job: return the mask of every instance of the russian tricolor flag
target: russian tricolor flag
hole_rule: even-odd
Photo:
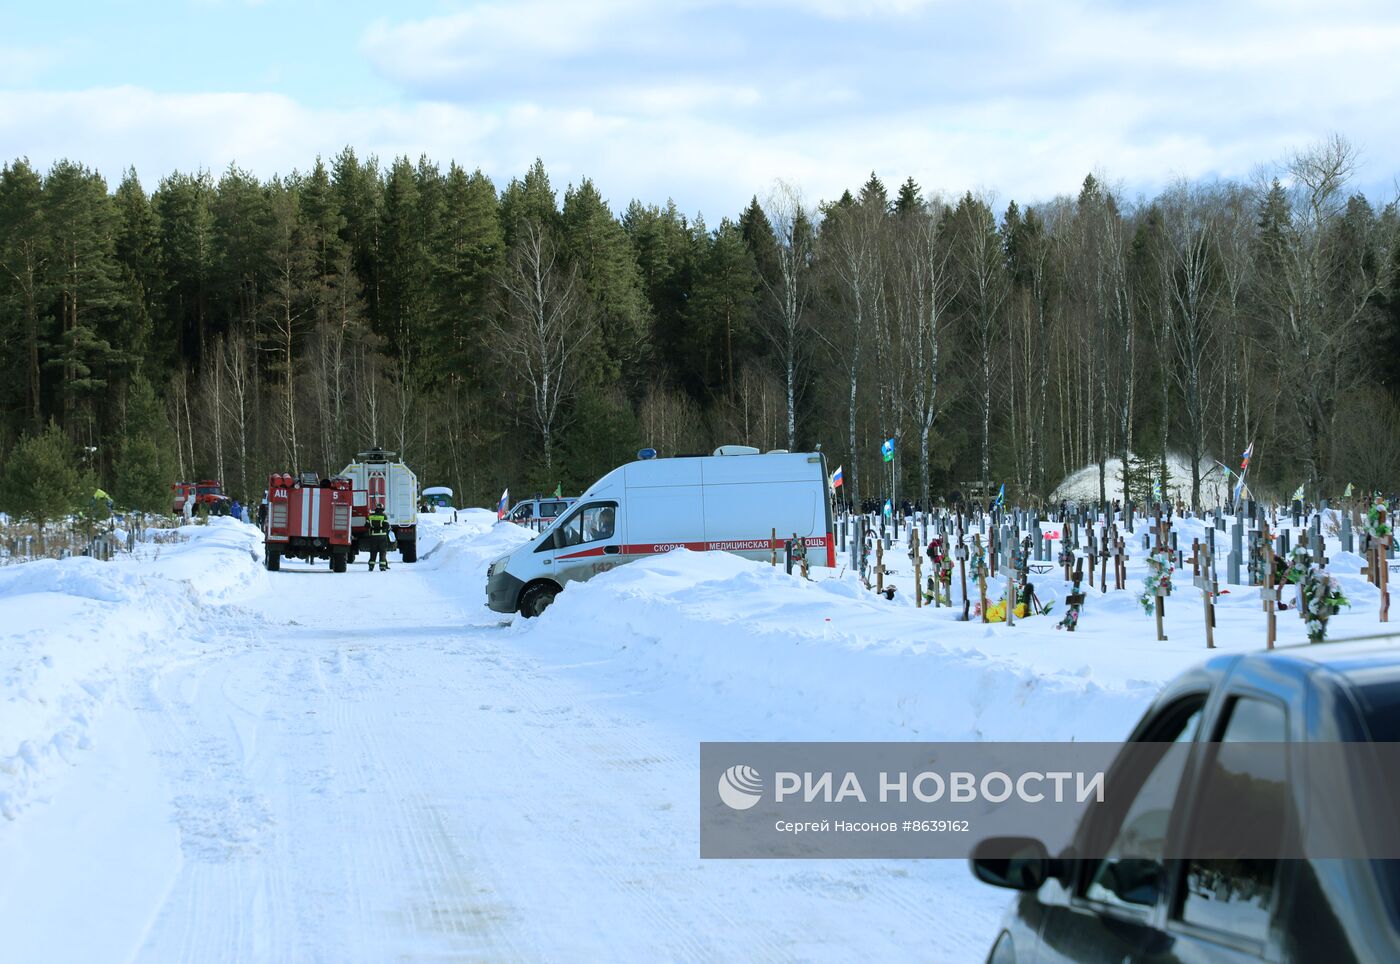
[[[497,515],[498,521],[503,520],[509,508],[508,488],[503,491],[498,503],[497,510]]]
[[[831,478],[831,486],[833,489],[841,487],[843,484],[843,466],[838,466]]]
[[[1253,450],[1253,444],[1252,441],[1242,454],[1241,472],[1243,472],[1249,465]]]

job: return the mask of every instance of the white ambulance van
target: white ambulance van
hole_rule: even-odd
[[[517,611],[528,617],[540,614],[569,582],[584,580],[623,563],[683,547],[699,551],[726,551],[765,561],[795,534],[807,545],[809,564],[835,566],[831,500],[822,453],[762,453],[748,446],[722,446],[713,456],[640,459],[613,470],[589,488],[572,508],[532,542],[495,561],[488,570],[487,591],[489,608],[502,614]]]

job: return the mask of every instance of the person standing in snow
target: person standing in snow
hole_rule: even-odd
[[[372,572],[375,568],[375,561],[377,555],[380,571],[388,571],[387,553],[390,529],[383,503],[378,501],[367,518],[367,528],[369,556],[368,569]]]

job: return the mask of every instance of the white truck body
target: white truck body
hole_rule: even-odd
[[[416,561],[416,531],[419,497],[417,476],[403,463],[397,460],[394,453],[374,449],[357,454],[357,461],[351,462],[339,473],[354,482],[354,496],[352,521],[357,539],[363,533],[369,511],[374,504],[382,502],[404,562]]]
[[[390,524],[394,526],[416,526],[418,501],[417,476],[402,463],[352,462],[340,474],[353,480],[355,493],[355,504],[357,508],[373,504],[378,499],[382,497]]]
[[[765,562],[794,534],[807,546],[809,564],[835,566],[830,493],[821,453],[740,454],[639,460],[613,470],[589,488],[571,509],[533,541],[492,564],[488,577],[488,603],[494,611],[509,612],[521,608],[521,597],[537,584],[552,592],[623,563],[682,547],[698,551],[726,551]]]

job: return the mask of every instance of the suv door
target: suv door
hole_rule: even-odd
[[[1251,693],[1230,694],[1213,738],[1219,745],[1208,745],[1187,815],[1194,846],[1188,852],[1240,853],[1230,859],[1190,859],[1175,861],[1173,894],[1167,926],[1173,953],[1152,959],[1158,961],[1233,961],[1280,960],[1280,948],[1273,921],[1280,903],[1284,862],[1266,855],[1295,830],[1290,806],[1287,709],[1280,701]],[[1248,792],[1248,802],[1241,801],[1241,792]]]
[[[1119,964],[1147,955],[1160,938],[1160,912],[1169,892],[1166,840],[1171,812],[1178,805],[1186,753],[1166,753],[1145,773],[1119,778],[1139,781],[1130,803],[1113,810],[1099,809],[1088,814],[1082,833],[1111,841],[1106,859],[1079,861],[1070,893],[1060,902],[1045,902],[1037,961]],[[1138,743],[1152,744],[1190,743],[1195,739],[1206,701],[1206,692],[1186,696],[1162,709],[1143,731]]]

